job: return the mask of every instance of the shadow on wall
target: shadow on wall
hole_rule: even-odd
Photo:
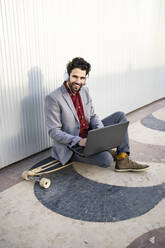
[[[42,72],[39,67],[32,67],[28,72],[28,86],[25,93],[26,95],[20,103],[21,94],[22,90],[26,90],[23,88],[19,89],[12,97],[13,108],[6,107],[8,108],[6,110],[4,106],[0,106],[1,115],[3,115],[4,111],[7,111],[4,116],[3,122],[4,130],[1,135],[0,146],[0,168],[10,164],[16,162],[29,156],[45,149],[49,146],[50,142],[47,132],[45,121],[44,104],[45,93],[44,84],[44,77]],[[4,91],[4,98],[5,96],[8,102],[6,95],[12,96],[9,91],[7,94]],[[20,113],[16,111],[18,111],[20,106]],[[17,100],[16,97],[20,97]],[[5,100],[1,102],[5,103]],[[6,134],[6,129],[8,131]]]
[[[28,92],[27,97],[25,97],[21,104],[21,130],[22,130],[21,134],[23,141],[24,146],[24,150],[23,153],[29,155],[40,151],[46,147],[45,135],[44,135],[46,131],[45,123],[44,108],[44,100],[45,94],[43,86],[44,78],[40,68],[38,67],[32,67],[28,72]]]

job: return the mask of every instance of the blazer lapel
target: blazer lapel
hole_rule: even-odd
[[[83,87],[80,91],[80,94],[83,107],[85,117],[87,118],[87,111],[85,103],[86,98],[84,94]]]
[[[64,85],[62,85],[61,88],[62,93],[65,100],[72,111],[74,115],[78,122],[79,122],[79,121],[76,110],[75,109],[74,105],[71,98]]]

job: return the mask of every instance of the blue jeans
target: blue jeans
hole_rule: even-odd
[[[76,161],[85,163],[90,164],[98,165],[104,167],[108,167],[112,165],[113,163],[113,158],[111,154],[107,151],[104,151],[90,156],[88,157],[81,157],[74,153],[72,156],[71,161]],[[125,114],[122,112],[116,112],[102,120],[102,121],[105,127],[106,126],[111,125],[127,121]],[[130,152],[129,145],[128,131],[126,131],[125,137],[121,145],[117,147],[117,154],[119,154],[123,152],[125,152],[129,155]]]

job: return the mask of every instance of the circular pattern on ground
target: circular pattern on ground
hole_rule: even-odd
[[[153,248],[151,247],[158,248],[164,248],[165,246],[165,227],[163,227],[161,228],[155,229],[148,232],[144,234],[139,237],[128,246],[127,248]]]
[[[152,115],[156,118],[160,120],[165,121],[165,108],[164,107],[152,113]]]
[[[130,125],[129,126],[128,130],[129,132],[129,137],[133,140],[146,144],[150,144],[162,146],[165,146],[165,132],[162,132],[158,130],[154,130],[144,126],[140,121],[138,121]]]
[[[152,129],[161,131],[165,131],[165,121],[160,120],[156,118],[151,114],[147,116],[141,120],[141,123],[145,126]]]
[[[161,163],[165,162],[165,147],[163,146],[154,145],[146,144],[141,143],[130,139],[131,155],[132,159],[136,161],[141,161],[142,163],[155,162],[155,163],[157,162]]]
[[[115,172],[113,167],[105,168],[100,167],[98,166],[87,164],[75,163],[74,167],[77,172],[84,177],[99,183],[102,183],[110,185],[122,186],[129,187],[147,187],[156,185],[161,184],[165,184],[165,167],[163,163],[150,163],[146,163],[151,166],[145,171],[143,172],[126,172],[122,173],[118,172]]]
[[[110,185],[105,184],[96,182],[83,177],[76,172],[73,167],[68,167],[62,170],[61,170],[49,175],[52,182],[50,188],[46,189],[41,188],[37,182],[34,187],[34,192],[39,201],[45,206],[51,210],[62,215],[75,219],[87,221],[98,222],[115,222],[139,216],[147,212],[155,206],[165,195],[165,189],[163,185],[159,185],[151,187],[125,187]]]

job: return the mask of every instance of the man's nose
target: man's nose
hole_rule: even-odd
[[[77,78],[76,80],[76,84],[80,85],[81,83],[81,78]]]

